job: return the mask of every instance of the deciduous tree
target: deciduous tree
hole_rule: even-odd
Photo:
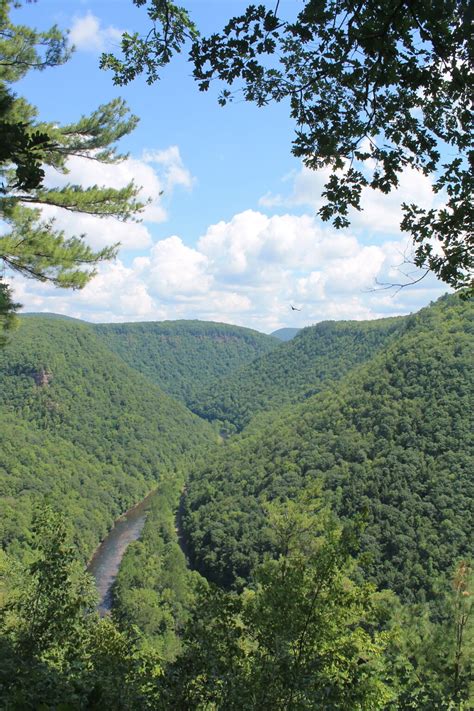
[[[197,37],[197,29],[185,8],[165,0],[133,0],[138,7],[146,4],[152,27],[145,39],[134,33],[122,36],[122,59],[109,54],[102,56],[102,66],[113,70],[115,83],[125,84],[144,71],[150,84],[158,78],[158,70],[188,44],[195,79],[203,92],[217,79],[225,85],[218,102],[224,105],[237,95],[260,106],[285,101],[297,128],[291,150],[311,169],[327,168],[331,172],[323,193],[326,202],[318,212],[323,220],[331,220],[336,228],[349,226],[351,207],[360,211],[362,190],[367,187],[386,194],[397,187],[403,170],[410,167],[431,178],[434,192],[440,194],[442,205],[428,209],[415,204],[404,204],[401,228],[412,236],[414,247],[413,262],[455,288],[472,287],[474,259],[472,198],[474,157],[472,146],[472,64],[474,52],[472,41],[472,5],[466,0],[381,0],[307,0],[298,14],[288,19],[279,9],[279,3],[251,5],[240,15],[230,18],[223,30],[205,38]]]

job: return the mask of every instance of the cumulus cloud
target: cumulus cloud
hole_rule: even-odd
[[[16,296],[32,310],[50,310],[94,321],[151,320],[190,318],[221,321],[249,326],[267,332],[283,326],[302,326],[326,319],[367,319],[413,311],[440,295],[445,290],[432,276],[416,289],[402,291],[397,294],[370,291],[376,281],[394,281],[393,275],[404,246],[401,240],[387,240],[376,245],[366,245],[354,234],[347,231],[337,233],[308,215],[266,215],[258,211],[248,210],[234,216],[230,221],[211,224],[194,247],[185,244],[181,237],[172,235],[155,243],[146,254],[136,257],[128,264],[121,260],[102,266],[98,277],[79,293],[64,292],[18,278]],[[290,304],[298,305],[302,312],[291,312]]]
[[[122,31],[112,26],[102,27],[99,19],[89,11],[85,16],[74,18],[69,34],[70,42],[79,50],[90,52],[101,52],[109,48],[114,45],[118,45],[121,39]]]
[[[174,145],[162,150],[145,151],[143,155],[143,159],[146,163],[157,164],[163,168],[166,188],[169,192],[176,186],[181,186],[190,189],[193,185],[195,180],[188,169],[184,166],[178,146]]]
[[[212,283],[212,277],[208,269],[208,258],[196,250],[186,246],[178,236],[172,236],[158,242],[152,249],[148,260],[146,276],[151,290],[156,296],[164,298],[179,298],[208,292]],[[144,274],[144,264],[142,259],[139,266]]]
[[[399,226],[402,219],[401,205],[403,202],[416,204],[429,209],[434,205],[435,199],[430,178],[411,168],[406,168],[400,175],[398,188],[386,195],[380,192],[365,188],[362,193],[361,202],[362,211],[350,210],[351,229],[374,235],[398,235],[400,231]],[[260,206],[270,209],[285,207],[309,207],[316,213],[324,203],[321,193],[331,173],[328,167],[314,172],[303,165],[300,170],[294,172],[289,176],[285,176],[284,181],[291,185],[286,193],[275,194],[268,192],[259,199]]]
[[[120,163],[112,164],[101,163],[82,157],[72,156],[67,163],[67,174],[61,173],[50,167],[46,167],[45,184],[50,187],[54,186],[61,187],[67,184],[79,185],[85,188],[97,185],[120,189],[133,181],[140,189],[139,197],[146,205],[140,216],[143,222],[138,223],[130,222],[124,223],[112,218],[100,218],[85,214],[76,213],[49,206],[42,208],[45,218],[54,218],[57,227],[64,230],[68,235],[84,234],[89,245],[96,250],[120,241],[123,250],[138,250],[150,247],[153,242],[152,237],[146,223],[164,223],[169,217],[163,202],[163,191],[170,203],[175,188],[184,186],[189,189],[193,186],[193,177],[184,164],[177,146],[159,151],[145,151],[141,158],[130,157]]]

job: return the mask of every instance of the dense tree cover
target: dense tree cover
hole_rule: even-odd
[[[276,409],[287,403],[301,401],[329,386],[329,381],[340,379],[357,365],[368,360],[400,333],[404,326],[404,318],[387,318],[365,322],[324,322],[301,330],[296,337],[266,355],[213,383],[209,388],[196,392],[194,400],[190,404],[191,409],[199,415],[211,421],[219,420],[227,430],[242,429],[258,412]]]
[[[292,339],[298,333],[300,329],[296,328],[281,328],[269,334],[283,341],[288,341]]]
[[[302,709],[417,711],[467,711],[473,698],[469,686],[472,657],[472,626],[468,626],[471,603],[469,583],[470,570],[464,562],[458,567],[442,624],[436,626],[418,610],[401,609],[393,595],[377,595],[370,585],[354,582],[354,553],[357,548],[357,526],[339,528],[312,489],[300,492],[297,499],[269,505],[269,526],[278,556],[268,559],[255,570],[255,587],[240,594],[226,593],[203,582],[194,589],[195,602],[181,638],[182,650],[176,659],[168,659],[136,637],[136,628],[119,630],[111,619],[100,620],[94,610],[92,583],[76,557],[62,516],[47,508],[39,511],[35,519],[30,560],[22,564],[3,553],[0,557],[0,706],[12,711],[43,708],[79,710],[112,708],[118,711],[223,709]]]
[[[151,490],[165,473],[181,470],[202,447],[217,441],[211,428],[126,364],[106,347],[90,326],[76,321],[32,317],[22,320],[14,341],[0,351],[1,460],[0,465],[0,527],[2,544],[18,546],[18,539],[26,539],[32,508],[37,500],[46,497],[70,515],[83,555],[89,554],[116,517]]]
[[[313,492],[300,492],[299,501],[274,504],[269,512],[269,524],[278,557],[259,566],[255,572],[255,587],[241,595],[226,594],[213,588],[199,598],[192,619],[184,635],[185,650],[171,669],[172,698],[179,697],[179,708],[274,709],[383,709],[391,695],[383,680],[383,653],[387,644],[387,636],[378,627],[372,588],[366,585],[355,585],[349,580],[350,556],[354,542],[349,531],[341,532],[328,519]]]
[[[114,216],[123,221],[132,218],[144,207],[138,196],[139,188],[133,182],[121,189],[95,185],[84,188],[71,183],[58,187],[44,184],[46,166],[62,174],[68,174],[68,160],[72,157],[82,157],[101,163],[116,163],[126,157],[117,153],[116,142],[134,128],[138,119],[130,114],[123,100],[117,99],[101,106],[89,116],[83,116],[76,122],[66,125],[40,121],[36,107],[13,93],[12,86],[32,70],[40,71],[63,64],[70,56],[67,36],[55,26],[45,32],[14,23],[10,20],[10,8],[18,3],[0,0],[0,216],[6,227],[0,237],[0,263],[10,270],[41,281],[48,281],[60,287],[82,288],[96,272],[96,265],[116,254],[117,244],[95,251],[88,246],[83,235],[68,235],[56,227],[54,220],[42,216],[41,207],[45,205],[100,216]],[[0,276],[0,334],[9,321],[3,315],[13,314],[18,307]]]
[[[443,195],[441,205],[429,209],[413,204],[402,204],[404,216],[400,227],[413,237],[415,265],[432,271],[454,288],[473,287],[474,247],[472,118],[471,97],[473,83],[471,67],[474,56],[471,28],[473,15],[469,0],[401,0],[395,4],[389,0],[309,0],[290,10],[281,3],[250,5],[239,15],[230,18],[224,28],[208,37],[200,37],[187,9],[168,0],[132,0],[138,6],[146,6],[152,27],[145,37],[129,32],[122,35],[122,57],[104,54],[101,66],[113,70],[115,83],[125,84],[144,72],[150,84],[158,79],[161,68],[186,46],[199,89],[205,91],[218,80],[225,86],[218,100],[223,106],[237,95],[261,107],[273,102],[285,102],[296,127],[292,150],[311,169],[326,168],[331,172],[322,194],[326,201],[318,214],[339,228],[350,224],[349,208],[360,209],[362,191],[367,188],[387,193],[398,186],[401,172],[408,167],[432,178],[434,191]]]
[[[214,431],[109,350],[101,333],[79,321],[34,316],[22,319],[17,338],[0,354],[2,407],[0,489],[2,549],[0,563],[0,706],[10,709],[60,708],[169,709],[354,709],[394,711],[466,711],[471,707],[473,650],[471,568],[465,559],[471,536],[470,434],[468,417],[471,404],[472,303],[448,296],[413,317],[357,326],[364,361],[315,395],[256,418],[239,436],[219,445]],[[159,482],[141,540],[130,546],[117,579],[112,620],[98,618],[90,579],[83,572],[84,559],[115,516]],[[306,329],[299,338],[318,333],[321,364],[358,347],[349,323]],[[47,499],[67,517],[46,508],[33,517],[34,505]],[[311,362],[303,347],[294,352],[294,365]],[[289,343],[260,358],[264,361],[293,344]],[[186,567],[186,555],[206,578]]]
[[[275,348],[278,344],[277,340],[253,330],[219,323],[183,320],[173,321],[138,323],[105,324],[94,327],[109,348],[122,357],[124,361],[142,373],[171,395],[187,403],[192,399],[195,391],[211,385],[216,378],[231,372],[240,366]]]
[[[0,558],[0,707],[13,711],[44,709],[114,709],[121,710],[149,708],[150,685],[161,672],[158,655],[151,650],[145,655],[134,645],[132,637],[121,632],[108,620],[99,621],[95,608],[96,596],[92,578],[85,573],[67,532],[64,517],[47,508],[39,511],[34,522],[31,559],[23,564],[3,553]]]
[[[145,526],[140,539],[129,546],[124,556],[113,590],[114,596],[113,617],[122,629],[127,630],[133,626],[140,630],[140,646],[145,649],[154,648],[164,661],[174,661],[182,648],[181,636],[190,616],[199,582],[204,582],[198,573],[189,569],[176,532],[176,512],[178,507],[182,482],[179,477],[170,477],[161,481],[152,499]]]
[[[403,332],[365,365],[359,366],[338,384],[296,406],[286,408],[254,422],[240,437],[229,440],[187,483],[186,509],[183,521],[192,561],[202,574],[223,586],[242,586],[265,551],[273,550],[267,532],[264,508],[267,501],[293,495],[309,481],[322,480],[337,515],[348,521],[363,511],[368,525],[361,540],[367,555],[364,564],[365,574],[379,586],[397,591],[405,601],[435,597],[436,578],[447,574],[458,556],[467,555],[472,541],[472,440],[469,414],[472,410],[472,335],[473,304],[448,296],[409,319]]]

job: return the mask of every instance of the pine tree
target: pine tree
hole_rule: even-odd
[[[62,187],[47,187],[44,183],[46,165],[66,175],[70,157],[82,157],[100,163],[118,163],[127,156],[117,153],[116,142],[136,126],[138,119],[130,113],[122,99],[116,99],[101,106],[89,116],[83,116],[76,122],[66,125],[41,122],[36,108],[13,93],[11,86],[31,70],[40,71],[63,64],[71,56],[66,36],[56,26],[45,32],[12,23],[9,17],[10,0],[0,0],[0,217],[9,228],[0,238],[0,259],[5,269],[64,288],[81,289],[94,276],[98,264],[116,255],[118,244],[95,251],[88,246],[83,235],[68,235],[56,226],[54,219],[45,219],[41,210],[42,206],[54,206],[66,210],[102,217],[113,216],[121,220],[133,219],[144,206],[139,197],[139,188],[132,182],[120,189],[96,185],[85,188],[69,183]],[[13,302],[10,292],[0,276],[0,287],[2,291],[0,332],[11,322],[11,316],[19,306]]]

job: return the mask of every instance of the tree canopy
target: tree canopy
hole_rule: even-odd
[[[201,38],[186,8],[165,0],[132,0],[136,6],[146,6],[152,26],[145,39],[137,33],[125,33],[122,39],[122,57],[104,53],[101,66],[113,70],[115,84],[126,84],[143,72],[152,84],[173,55],[187,46],[194,77],[203,92],[217,79],[225,85],[218,102],[223,106],[237,95],[259,106],[285,101],[296,126],[292,150],[310,169],[329,168],[330,174],[323,193],[326,202],[318,214],[338,228],[349,226],[351,207],[359,211],[364,187],[387,193],[398,186],[402,171],[410,167],[431,178],[434,192],[440,195],[439,205],[428,209],[415,204],[403,204],[402,230],[410,233],[414,244],[413,263],[418,267],[434,273],[453,288],[473,287],[472,273],[474,262],[472,193],[474,156],[471,139],[472,115],[469,98],[472,91],[472,7],[467,0],[399,0],[394,3],[387,0],[307,0],[296,17],[286,18],[277,1],[270,9],[265,4],[249,5],[241,15],[232,17],[221,31]]]
[[[468,559],[472,537],[472,441],[469,414],[472,410],[472,303],[453,294],[410,317],[353,325],[324,323],[304,330],[294,341],[263,354],[253,363],[258,379],[247,378],[247,367],[223,391],[217,377],[228,356],[234,369],[258,343],[252,331],[216,324],[179,323],[124,325],[119,333],[66,318],[24,317],[17,337],[0,351],[0,691],[1,709],[203,709],[358,709],[365,711],[466,711],[474,706],[472,564]],[[129,545],[114,585],[112,616],[99,620],[84,562],[117,516],[156,486],[141,539]],[[244,398],[216,404],[224,414],[256,414],[239,435],[220,442],[212,428],[156,386],[160,365],[171,365],[175,349],[175,378],[184,392],[202,359],[223,397],[242,386]],[[275,382],[283,390],[285,372],[299,371],[299,377],[287,376],[296,401],[276,397]],[[269,396],[250,397],[261,380]],[[240,332],[242,360],[232,339]],[[120,358],[115,336],[124,340]],[[154,364],[148,342],[157,350]]]
[[[31,70],[40,71],[63,64],[70,56],[67,36],[55,26],[43,33],[26,26],[12,24],[9,15],[11,4],[8,0],[0,0],[0,219],[8,226],[0,238],[0,261],[5,268],[31,278],[51,282],[57,286],[76,289],[82,288],[95,273],[98,263],[114,257],[118,244],[95,251],[85,241],[85,234],[69,235],[57,227],[54,220],[43,215],[42,207],[51,206],[70,211],[98,216],[114,216],[121,220],[132,219],[143,207],[139,197],[139,187],[132,182],[120,189],[96,185],[85,188],[72,183],[57,187],[45,182],[45,167],[63,174],[68,174],[68,161],[72,156],[102,163],[116,163],[126,158],[117,152],[116,142],[134,128],[138,119],[131,114],[122,99],[116,99],[101,106],[89,116],[83,116],[76,122],[66,125],[41,121],[36,108],[13,92],[12,85]],[[0,327],[2,331],[11,324],[10,315],[18,308],[6,283],[0,280]]]

